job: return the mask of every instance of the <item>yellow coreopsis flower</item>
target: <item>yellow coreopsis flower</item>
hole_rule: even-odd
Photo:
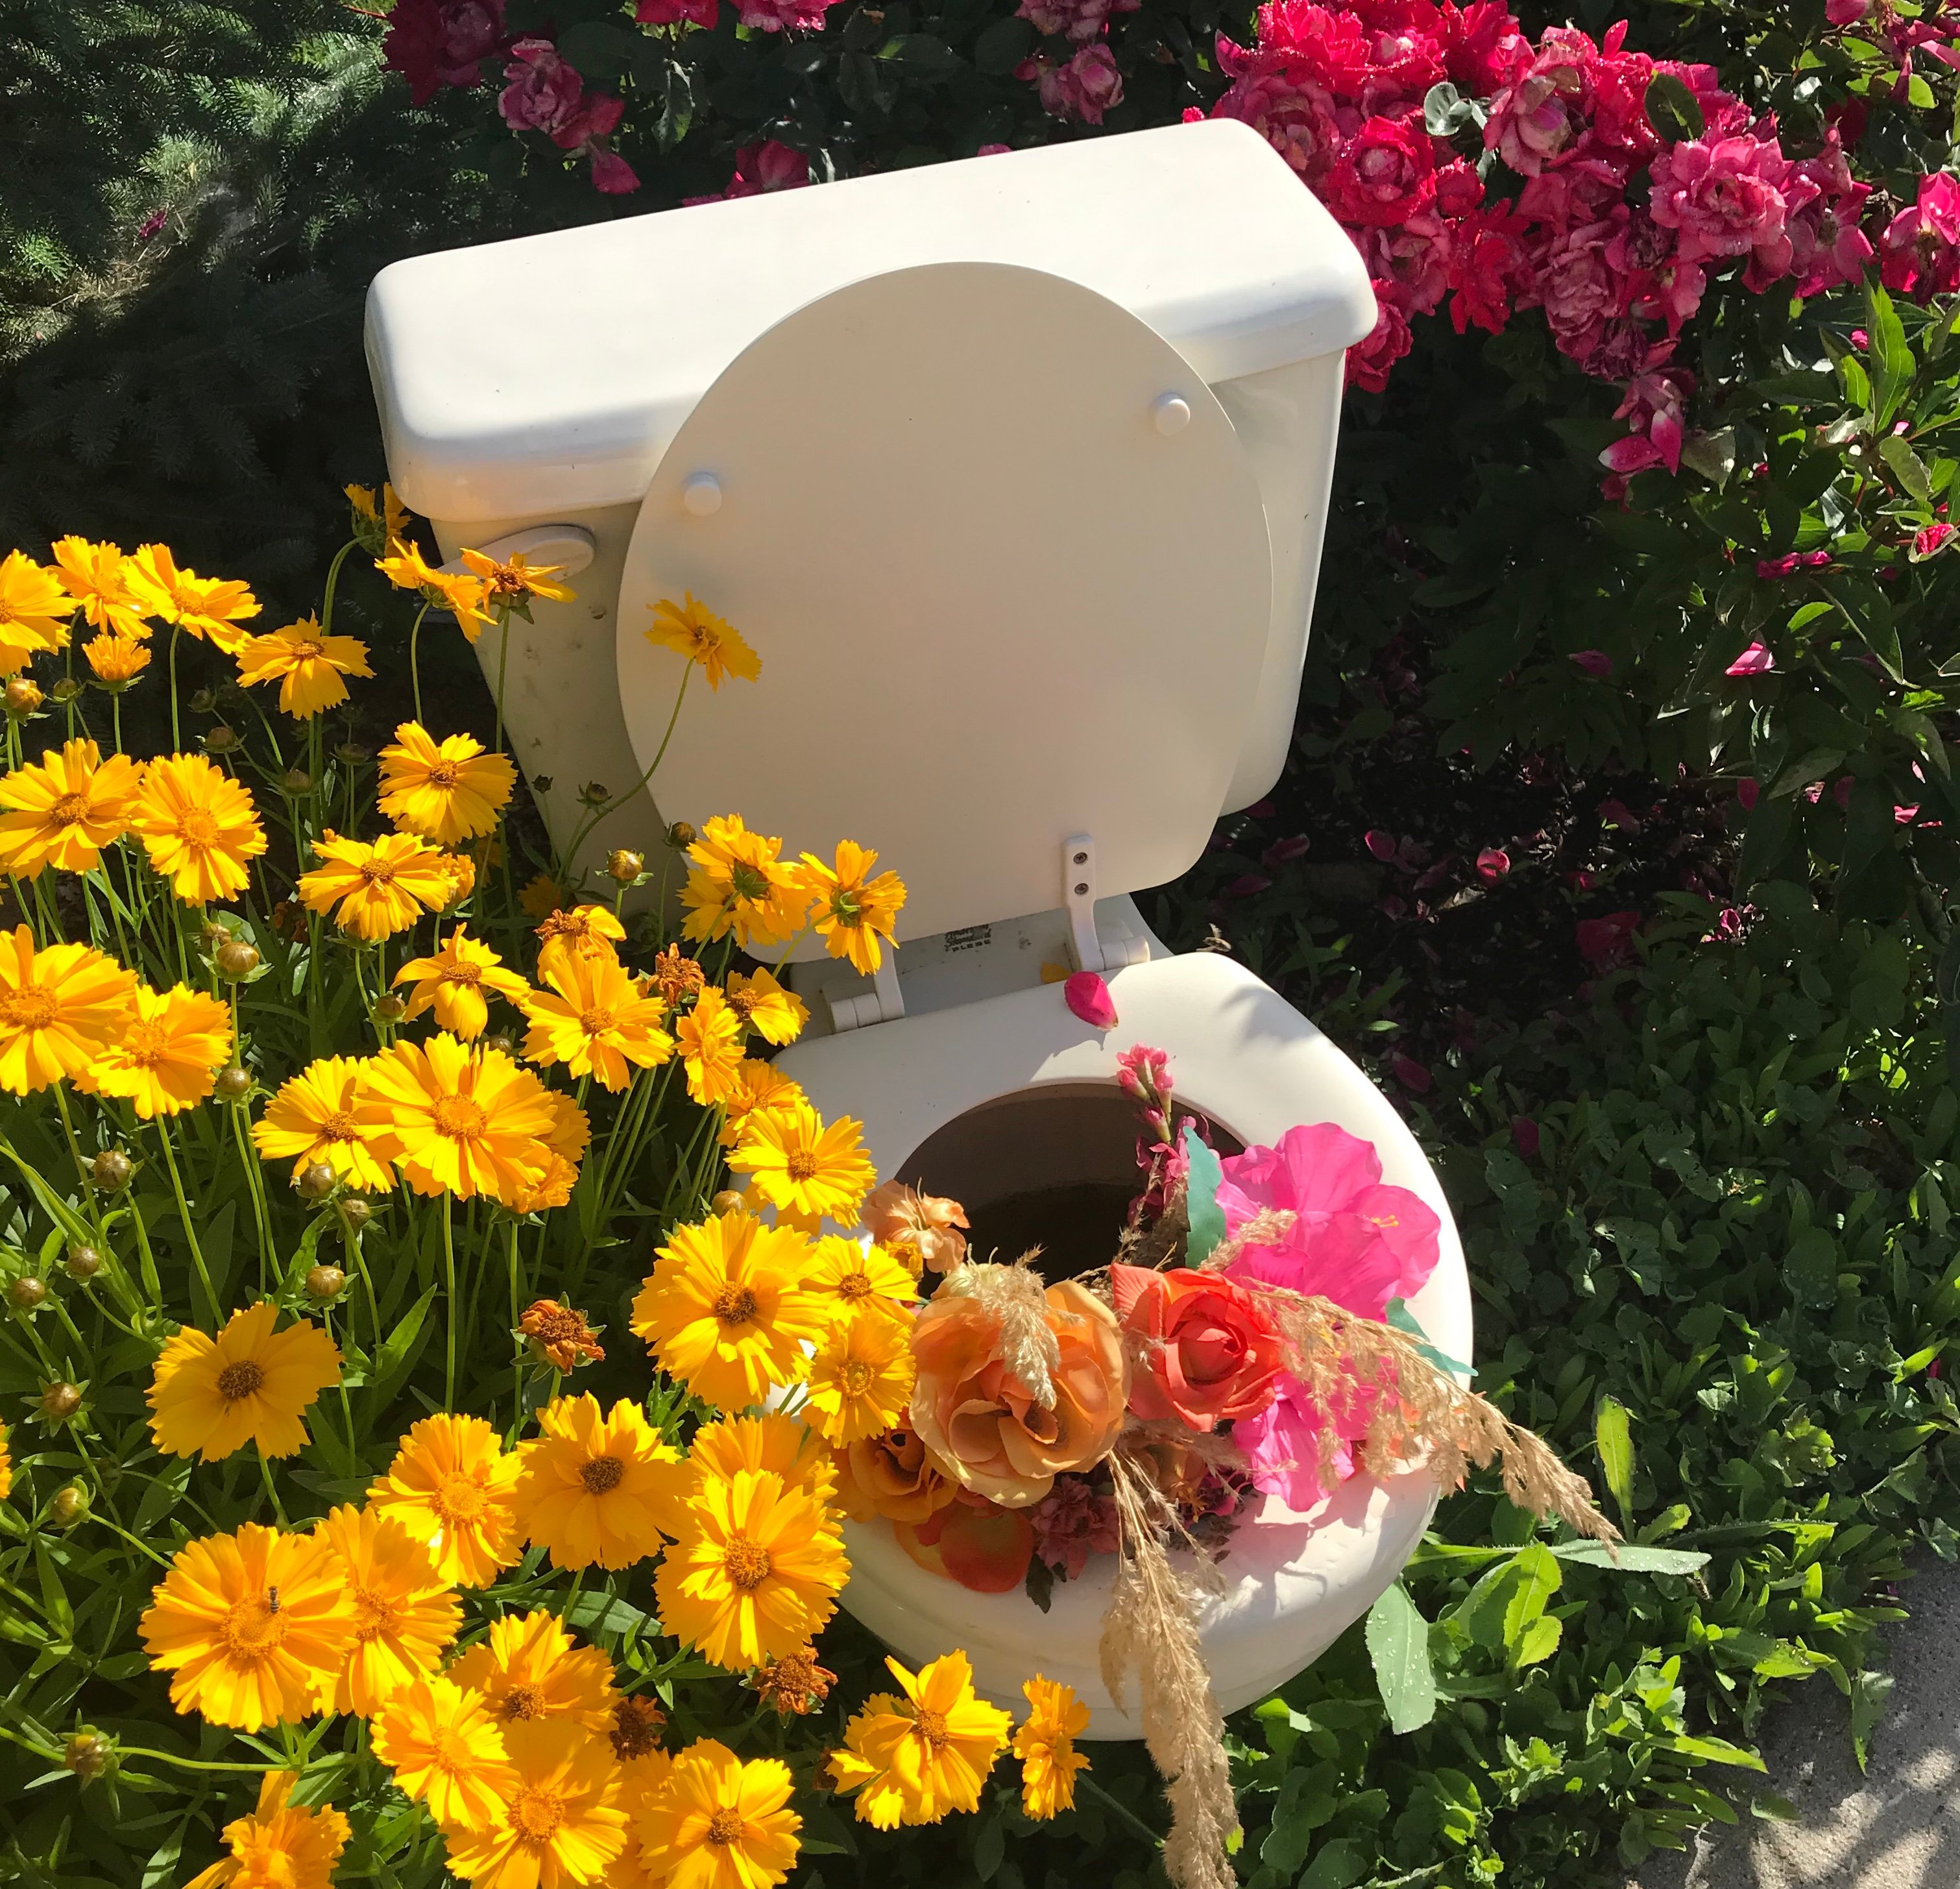
[[[770,1205],[805,1219],[825,1215],[843,1225],[854,1224],[864,1196],[877,1180],[874,1167],[861,1148],[861,1123],[845,1117],[828,1125],[807,1102],[788,1108],[756,1112],[745,1123],[742,1139],[727,1161],[731,1170],[750,1175],[755,1193]]]
[[[692,1008],[676,1021],[674,1040],[682,1056],[689,1097],[705,1107],[726,1102],[738,1087],[743,1060],[743,1026],[716,986],[704,986]]]
[[[135,1010],[120,1040],[111,1044],[94,1070],[94,1080],[100,1094],[131,1100],[138,1115],[145,1120],[179,1113],[207,1097],[212,1092],[216,1071],[230,1059],[233,1043],[231,1011],[222,1002],[180,984],[165,993],[139,986],[135,993]]]
[[[808,1006],[766,969],[759,969],[752,976],[735,971],[727,980],[725,996],[729,1006],[743,1024],[775,1046],[786,1046],[799,1037],[810,1015]]]
[[[387,833],[372,843],[340,837],[329,829],[313,844],[313,852],[325,863],[301,875],[298,883],[301,901],[310,910],[333,914],[340,927],[370,942],[383,939],[414,925],[425,913],[440,910],[450,900],[451,884],[437,850],[412,835]]]
[[[487,944],[468,936],[466,927],[459,925],[434,954],[410,960],[394,975],[393,986],[412,985],[403,1021],[412,1021],[433,1008],[438,1027],[468,1042],[483,1034],[488,1021],[488,996],[493,994],[520,1007],[530,991],[523,977],[504,967],[499,955]]]
[[[383,549],[390,540],[401,537],[406,531],[410,515],[390,483],[383,483],[378,506],[373,489],[355,484],[348,484],[342,489],[350,505],[354,533],[364,549],[372,556]]]
[[[320,1688],[342,1665],[355,1631],[355,1613],[341,1558],[319,1537],[247,1524],[235,1532],[190,1540],[177,1553],[138,1626],[153,1667],[173,1673],[170,1701],[179,1712],[196,1712],[208,1722],[253,1732],[268,1725],[296,1722],[311,1712]]]
[[[234,655],[251,638],[240,625],[260,613],[262,606],[243,581],[202,578],[189,569],[179,568],[167,546],[145,543],[127,563],[126,578],[131,592],[151,614],[180,627],[199,639],[208,639],[223,652]]]
[[[371,1715],[410,1682],[437,1673],[444,1652],[456,1639],[462,1623],[461,1604],[452,1588],[437,1572],[433,1551],[396,1519],[374,1510],[342,1505],[315,1526],[344,1562],[355,1613],[355,1636],[345,1664],[322,1690],[320,1709]]]
[[[616,1697],[611,1662],[598,1648],[579,1646],[555,1615],[540,1610],[521,1615],[507,1614],[492,1623],[487,1638],[467,1649],[450,1668],[449,1677],[484,1698],[491,1719],[502,1727],[542,1719],[558,1719],[591,1734],[605,1734],[612,1725]]]
[[[644,633],[647,642],[656,646],[669,648],[701,667],[711,690],[717,691],[727,676],[752,681],[760,675],[760,658],[732,626],[698,602],[689,591],[682,605],[666,599],[651,607],[654,622]]]
[[[571,1097],[555,1091],[546,1091],[554,1112],[555,1126],[548,1141],[549,1154],[544,1172],[535,1183],[520,1188],[503,1203],[522,1215],[566,1206],[578,1178],[578,1165],[590,1139],[590,1121]]]
[[[411,1798],[424,1802],[440,1826],[479,1831],[490,1827],[516,1791],[516,1777],[508,1763],[502,1733],[483,1696],[441,1675],[413,1679],[388,1699],[373,1721],[374,1752],[393,1772],[396,1785]]]
[[[428,564],[415,546],[398,537],[390,540],[387,556],[376,559],[376,566],[396,587],[419,591],[428,604],[451,610],[467,640],[474,643],[490,619],[484,610],[485,591],[482,581],[473,575],[451,573]]]
[[[468,734],[452,734],[438,743],[416,722],[399,725],[394,744],[380,750],[380,811],[399,828],[447,846],[492,831],[515,782],[516,767],[506,756],[491,753]]]
[[[101,852],[124,832],[141,776],[136,764],[119,753],[104,760],[94,741],[75,740],[65,742],[60,751],[43,750],[40,765],[24,765],[0,779],[0,806],[10,810],[0,816],[0,871],[23,878],[33,878],[49,865],[62,871],[84,872],[98,864]]]
[[[870,876],[879,855],[847,839],[836,846],[834,867],[807,852],[802,855],[799,881],[811,897],[811,920],[831,957],[847,958],[864,975],[872,976],[882,965],[882,944],[896,948],[893,931],[897,915],[906,900],[906,890],[899,875],[890,871]]]
[[[111,693],[121,690],[148,667],[152,659],[150,651],[140,641],[105,631],[93,637],[83,647],[84,655],[97,683]]]
[[[615,914],[600,905],[587,903],[568,910],[555,906],[542,915],[534,934],[540,941],[541,962],[545,952],[557,951],[616,957],[616,947],[625,941],[625,929]]]
[[[763,1889],[785,1881],[799,1852],[801,1818],[788,1807],[794,1789],[791,1773],[779,1759],[743,1760],[714,1740],[700,1740],[679,1755],[650,1794],[637,1824],[648,1876],[673,1889]]]
[[[433,1196],[450,1192],[466,1200],[482,1193],[507,1203],[541,1181],[559,1121],[549,1093],[535,1076],[500,1050],[472,1051],[446,1032],[421,1043],[397,1043],[368,1061],[356,1113],[377,1157],[394,1161],[415,1192]]]
[[[723,1101],[724,1123],[719,1141],[724,1148],[732,1148],[739,1144],[745,1124],[758,1111],[782,1112],[806,1101],[801,1086],[771,1063],[749,1058],[739,1064],[730,1091]]]
[[[45,568],[16,549],[0,561],[0,674],[14,674],[39,655],[57,652],[68,644],[68,620],[78,605],[64,586],[60,572]]]
[[[735,1212],[673,1230],[632,1308],[632,1329],[648,1342],[654,1360],[705,1401],[733,1411],[762,1401],[772,1387],[798,1381],[807,1365],[803,1346],[821,1337],[825,1324],[821,1308],[800,1284],[809,1243],[792,1228],[766,1227],[746,1212]]]
[[[703,1476],[686,1506],[687,1530],[664,1558],[655,1576],[657,1604],[663,1627],[716,1664],[739,1672],[798,1652],[827,1622],[850,1572],[835,1516],[803,1488],[789,1486],[776,1473],[744,1470],[730,1479]]]
[[[300,1774],[291,1770],[269,1772],[262,1779],[255,1811],[225,1826],[223,1835],[232,1853],[191,1879],[187,1889],[326,1889],[352,1831],[348,1819],[331,1806],[295,1807],[288,1801]]]
[[[110,542],[94,543],[72,534],[55,541],[51,549],[62,581],[91,627],[126,640],[142,641],[150,636],[145,606],[129,586],[127,561],[118,546]]]
[[[10,1448],[10,1433],[8,1426],[0,1423],[0,1499],[4,1499],[11,1493],[13,1481],[13,1467]]]
[[[485,602],[492,608],[513,609],[528,616],[528,604],[533,597],[561,602],[574,600],[576,594],[568,586],[551,581],[564,572],[565,565],[532,565],[523,553],[515,553],[501,562],[479,550],[465,548],[460,559],[482,586]]]
[[[780,860],[781,840],[748,831],[739,815],[710,817],[687,851],[693,865],[681,895],[686,910],[682,934],[690,939],[707,942],[732,933],[744,950],[784,945],[799,932],[809,911],[810,897],[796,868]]]
[[[887,1432],[904,1420],[918,1373],[906,1326],[895,1317],[864,1316],[835,1324],[812,1359],[809,1378],[809,1403],[826,1440],[835,1448]]]
[[[248,883],[247,862],[265,852],[268,843],[249,792],[205,757],[179,754],[152,760],[144,769],[142,785],[129,814],[131,827],[143,840],[152,868],[171,880],[176,897],[186,903],[201,904],[234,898]]]
[[[676,1040],[659,1026],[667,1008],[658,995],[645,995],[614,958],[549,948],[540,959],[539,973],[549,992],[528,991],[520,1002],[530,1025],[523,1043],[523,1054],[530,1061],[546,1066],[562,1062],[573,1078],[592,1073],[607,1090],[616,1091],[625,1087],[635,1068],[655,1067],[666,1062],[673,1053]]]
[[[619,1803],[620,1785],[614,1760],[605,1744],[565,1724],[520,1722],[505,1727],[505,1743],[516,1785],[500,1816],[483,1830],[447,1832],[450,1870],[481,1889],[573,1889],[597,1883],[625,1847],[627,1817]]]
[[[30,929],[22,924],[10,935],[0,933],[0,1088],[21,1095],[41,1091],[64,1078],[91,1087],[95,1068],[111,1043],[120,1037],[134,1007],[135,976],[91,947],[75,942],[37,950]]]
[[[502,1451],[497,1432],[482,1418],[441,1413],[419,1420],[407,1432],[387,1470],[370,1486],[367,1499],[371,1508],[399,1521],[415,1538],[432,1548],[440,1578],[460,1585],[483,1588],[495,1580],[498,1569],[520,1559],[519,1534],[509,1495],[518,1469],[517,1457]]]
[[[1010,1715],[977,1698],[966,1655],[955,1651],[913,1672],[889,1657],[886,1664],[903,1689],[903,1696],[874,1693],[847,1726],[845,1750],[831,1754],[828,1767],[840,1793],[856,1792],[858,1819],[882,1829],[937,1822],[950,1812],[977,1809],[981,1786],[1007,1743]]]
[[[1090,1767],[1090,1759],[1075,1750],[1073,1740],[1087,1728],[1090,1716],[1090,1707],[1080,1703],[1071,1687],[1037,1675],[1022,1687],[1029,1706],[1029,1716],[1013,1734],[1013,1750],[1023,1761],[1023,1813],[1032,1820],[1047,1821],[1074,1805],[1075,1775]]]
[[[312,717],[349,699],[343,677],[372,677],[366,645],[352,637],[323,632],[317,619],[310,615],[267,634],[252,637],[235,652],[241,682],[248,687],[278,680],[281,684],[278,705],[281,711],[298,719]]]
[[[772,1472],[782,1477],[786,1486],[802,1488],[820,1505],[829,1505],[836,1490],[837,1473],[835,1460],[816,1433],[797,1418],[772,1411],[760,1415],[723,1417],[696,1430],[685,1464],[690,1474],[684,1492],[692,1494],[702,1479],[729,1480],[743,1470]]]
[[[918,1295],[918,1283],[907,1266],[881,1246],[842,1235],[829,1235],[818,1241],[803,1276],[804,1286],[822,1301],[833,1323],[850,1323],[863,1316],[908,1320]]]
[[[539,1437],[519,1444],[520,1473],[512,1492],[513,1504],[528,1543],[545,1546],[556,1566],[625,1569],[658,1551],[661,1537],[678,1533],[680,1492],[686,1477],[678,1455],[651,1428],[637,1404],[622,1399],[605,1413],[592,1394],[557,1397],[539,1413]]]
[[[252,1129],[253,1140],[266,1161],[293,1159],[294,1178],[314,1164],[326,1163],[345,1184],[361,1192],[383,1193],[391,1190],[395,1180],[391,1167],[373,1152],[369,1143],[370,1132],[357,1117],[366,1065],[355,1058],[330,1057],[317,1060],[280,1087]]]
[[[215,1340],[193,1327],[183,1327],[167,1341],[156,1362],[148,1396],[152,1438],[164,1454],[214,1461],[230,1456],[250,1441],[266,1457],[292,1456],[309,1441],[301,1413],[340,1378],[339,1350],[325,1330],[304,1319],[276,1331],[277,1308],[264,1301],[233,1314]]]

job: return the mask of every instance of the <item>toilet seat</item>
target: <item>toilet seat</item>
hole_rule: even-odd
[[[777,1059],[826,1117],[855,1116],[880,1177],[908,1180],[907,1161],[939,1128],[987,1104],[1047,1087],[1113,1085],[1118,1053],[1141,1042],[1168,1051],[1178,1097],[1247,1143],[1271,1143],[1300,1123],[1330,1122],[1374,1144],[1387,1182],[1415,1192],[1440,1215],[1439,1260],[1433,1275],[1409,1305],[1433,1344],[1453,1359],[1472,1356],[1472,1311],[1461,1245],[1441,1189],[1414,1137],[1386,1097],[1320,1031],[1249,970],[1220,954],[1157,957],[1108,976],[1119,1023],[1102,1033],[1072,1015],[1058,986],[1040,986],[794,1044]],[[1199,1623],[1217,1698],[1228,1712],[1264,1697],[1322,1652],[1391,1585],[1425,1529],[1438,1495],[1434,1481],[1419,1470],[1383,1482],[1357,1476],[1306,1521],[1267,1500],[1258,1527],[1238,1529],[1222,1566],[1228,1590],[1204,1606]],[[1057,1585],[1048,1613],[1036,1614],[1023,1593],[978,1594],[918,1568],[880,1521],[845,1527],[852,1572],[842,1604],[913,1664],[960,1646],[972,1658],[978,1688],[998,1703],[1020,1705],[1021,1683],[1031,1674],[1031,1621],[1039,1623],[1040,1670],[1072,1686],[1092,1711],[1090,1738],[1141,1737],[1134,1687],[1118,1709],[1102,1684],[1095,1654],[1114,1566],[1108,1556],[1093,1558],[1082,1579]]]

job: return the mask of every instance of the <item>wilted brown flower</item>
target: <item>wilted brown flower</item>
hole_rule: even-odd
[[[677,944],[669,946],[657,955],[652,973],[653,984],[670,1009],[678,1007],[684,999],[697,994],[704,986],[706,976],[702,966],[695,960],[683,954]]]
[[[552,1301],[539,1299],[527,1309],[520,1317],[520,1330],[540,1355],[560,1372],[570,1372],[584,1362],[603,1361],[606,1355],[583,1313]]]
[[[609,1738],[614,1753],[622,1763],[641,1757],[659,1748],[659,1735],[667,1722],[665,1714],[653,1698],[640,1695],[620,1696],[616,1703]]]
[[[764,1705],[773,1708],[781,1718],[805,1715],[824,1703],[837,1675],[818,1664],[814,1645],[807,1645],[795,1653],[768,1663],[757,1671],[748,1682]]]

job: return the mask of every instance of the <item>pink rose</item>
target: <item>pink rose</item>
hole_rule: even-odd
[[[1571,148],[1591,113],[1592,75],[1598,62],[1598,50],[1587,35],[1574,29],[1554,27],[1542,34],[1537,56],[1514,80],[1492,98],[1484,134],[1485,148],[1497,151],[1507,166],[1522,177],[1535,176]]]
[[[810,181],[809,160],[804,154],[774,139],[737,149],[733,174],[724,196],[733,199],[807,186]]]
[[[1475,866],[1480,878],[1488,883],[1494,883],[1507,875],[1511,868],[1511,862],[1508,853],[1502,849],[1487,848],[1481,850],[1476,858]]]
[[[1394,362],[1408,355],[1413,342],[1407,318],[1397,302],[1393,285],[1376,281],[1373,285],[1379,310],[1376,326],[1363,342],[1349,349],[1345,361],[1345,382],[1370,392],[1382,392]]]
[[[1282,74],[1250,75],[1236,79],[1214,107],[1214,116],[1237,118],[1261,133],[1309,184],[1318,186],[1341,142],[1332,97],[1322,87]]]
[[[1452,230],[1449,262],[1449,283],[1454,293],[1451,305],[1452,323],[1460,335],[1472,324],[1492,333],[1499,332],[1510,317],[1513,299],[1534,282],[1535,271],[1526,246],[1529,227],[1527,220],[1504,205],[1492,204],[1468,215]]]
[[[1020,75],[1035,78],[1041,104],[1051,115],[1063,118],[1078,116],[1090,125],[1100,125],[1106,112],[1121,102],[1123,94],[1122,76],[1108,46],[1099,43],[1085,48],[1060,67],[1051,65],[1044,57],[1026,63],[1017,70]]]
[[[1871,10],[1873,0],[1826,0],[1825,14],[1828,21],[1831,26],[1841,28],[1857,24],[1866,18]]]
[[[481,83],[480,62],[501,50],[504,41],[504,0],[396,0],[383,40],[383,66],[401,72],[409,81],[412,103],[423,105],[444,85],[469,89]]]
[[[1094,972],[1076,972],[1065,980],[1063,989],[1065,1005],[1074,1015],[1096,1029],[1106,1031],[1116,1027],[1118,1016],[1106,982]]]
[[[1568,659],[1583,673],[1596,680],[1603,680],[1611,676],[1614,668],[1613,661],[1608,655],[1597,650],[1587,650],[1572,653]]]
[[[603,194],[626,194],[638,189],[640,180],[630,165],[618,154],[595,144],[589,150],[591,180],[595,188]]]
[[[637,23],[659,26],[674,26],[684,21],[711,30],[719,18],[720,0],[638,0],[635,14]]]
[[[771,32],[791,29],[815,31],[822,28],[828,9],[838,0],[740,0],[740,24],[750,30]]]
[[[1501,89],[1532,59],[1532,48],[1508,8],[1498,0],[1472,0],[1472,4],[1459,9],[1451,0],[1443,0],[1440,8],[1446,75],[1467,96],[1487,99]]]
[[[1595,970],[1610,970],[1626,961],[1631,954],[1631,940],[1638,930],[1640,921],[1638,912],[1622,909],[1600,918],[1578,921],[1575,929],[1576,943],[1583,960]]]
[[[1418,119],[1398,120],[1379,116],[1370,119],[1335,161],[1327,186],[1331,205],[1344,221],[1365,225],[1402,225],[1428,205],[1433,198],[1435,185],[1433,144]]]
[[[1960,183],[1943,170],[1921,179],[1914,203],[1901,210],[1878,237],[1881,279],[1887,288],[1906,293],[1923,302],[1933,294],[1949,292],[1960,286]]]
[[[1029,21],[1040,33],[1048,36],[1064,35],[1076,44],[1084,44],[1100,38],[1112,14],[1137,11],[1141,0],[1021,0],[1017,15]]]
[[[1427,212],[1415,214],[1399,228],[1372,228],[1352,232],[1372,279],[1392,282],[1398,291],[1397,300],[1409,314],[1427,314],[1440,304],[1448,288],[1450,238],[1447,228],[1437,215]]]
[[[504,68],[507,85],[499,97],[499,110],[507,125],[514,131],[536,130],[552,135],[571,120],[578,107],[584,89],[580,74],[561,57],[552,43],[539,37],[518,40],[510,49],[514,62]]]
[[[1806,190],[1803,199],[1788,219],[1797,295],[1807,298],[1839,285],[1859,282],[1875,252],[1860,225],[1872,187],[1853,178],[1834,129],[1828,133],[1825,150],[1818,156],[1801,161],[1794,168]]]
[[[1650,209],[1656,222],[1680,231],[1679,255],[1686,262],[1713,257],[1750,256],[1752,286],[1758,287],[1790,272],[1793,248],[1786,226],[1788,206],[1785,193],[1793,169],[1772,133],[1767,137],[1747,135],[1686,141],[1663,151],[1654,160]]]
[[[1914,535],[1912,543],[1912,556],[1915,561],[1930,557],[1938,552],[1954,537],[1956,528],[1952,524],[1942,521],[1935,522],[1923,528]]]

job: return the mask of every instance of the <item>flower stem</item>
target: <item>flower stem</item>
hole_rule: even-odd
[[[171,1181],[182,1223],[200,1283],[204,1289],[215,1326],[221,1320],[221,1309],[199,1244],[167,1128],[158,1123],[160,1143]]]
[[[410,641],[410,652],[412,694],[416,722],[423,724],[423,712],[420,687],[418,660],[418,639],[422,627],[430,606],[425,602],[418,611],[412,629]]]
[[[444,1246],[445,1293],[447,1302],[445,1408],[453,1411],[456,1406],[457,1333],[457,1289],[453,1225],[453,1194],[445,1190],[442,1199],[442,1228]]]
[[[578,849],[590,831],[605,817],[646,787],[662,762],[676,726],[695,666],[690,662],[683,673],[681,685],[662,741],[652,761],[632,788],[593,808],[581,821],[563,856],[563,871],[568,874],[574,868]]]

